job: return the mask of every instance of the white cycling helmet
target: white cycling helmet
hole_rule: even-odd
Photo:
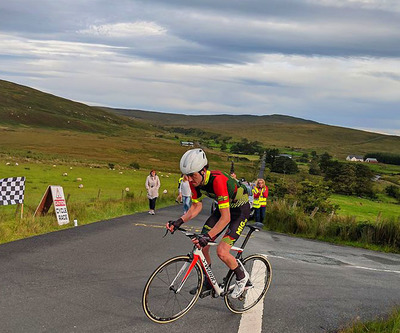
[[[180,161],[180,169],[182,173],[187,175],[192,173],[201,171],[208,163],[208,161],[204,151],[201,149],[191,149],[193,150],[188,150],[182,157]]]

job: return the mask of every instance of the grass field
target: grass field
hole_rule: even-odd
[[[37,205],[48,185],[59,185],[63,187],[65,195],[70,195],[70,203],[88,201],[95,199],[118,199],[122,197],[122,191],[128,188],[130,193],[138,197],[146,195],[146,191],[144,186],[145,180],[148,174],[147,170],[120,169],[112,170],[104,167],[100,168],[88,166],[77,166],[72,163],[61,164],[21,163],[17,166],[14,163],[7,166],[3,159],[0,165],[0,172],[1,178],[20,176],[26,176],[26,188],[25,203],[27,207],[33,207]],[[162,183],[161,190],[175,191],[177,187],[177,181],[180,175],[159,170],[158,174]],[[79,183],[83,185],[83,188],[78,188]],[[83,180],[76,180],[79,178]]]
[[[331,202],[340,206],[340,210],[337,211],[338,215],[343,216],[355,216],[358,221],[366,220],[371,221],[376,221],[378,216],[385,218],[392,218],[396,219],[400,218],[400,205],[398,204],[387,202],[380,202],[351,196],[339,195],[335,194],[330,197]]]
[[[378,164],[368,163],[368,165],[374,172],[385,175],[388,174],[390,175],[395,174],[399,174],[400,176],[400,166],[396,165],[385,164],[379,163]]]
[[[154,132],[139,128],[135,131],[122,130],[117,136],[62,130],[52,130],[44,128],[5,127],[0,127],[0,158],[15,160],[46,161],[63,162],[68,162],[82,164],[105,165],[112,163],[120,167],[127,167],[132,163],[138,163],[141,169],[149,169],[154,168],[171,172],[178,172],[180,157],[189,148],[180,146],[179,140],[172,140],[167,138],[155,136]],[[227,158],[228,154],[218,151],[206,150],[211,168],[218,168],[229,172],[231,164]],[[257,161],[241,161],[235,163],[235,167],[245,177],[250,178],[254,168],[258,166]]]
[[[21,162],[8,162],[0,159],[0,178],[4,178],[22,176],[26,176],[26,183],[24,209],[24,217],[21,221],[17,205],[0,206],[0,243],[61,229],[57,224],[53,208],[49,211],[49,216],[34,219],[33,215],[45,191],[49,185],[61,185],[68,201],[68,208],[70,220],[77,219],[80,224],[84,224],[141,211],[147,210],[148,206],[145,185],[145,180],[148,174],[147,170],[120,169],[112,170],[104,167],[97,168],[70,163],[60,164],[27,163]],[[158,207],[172,204],[177,194],[177,181],[180,175],[159,170],[158,174],[161,182],[160,194]],[[167,194],[162,194],[163,190],[167,190]],[[83,184],[83,188],[79,188],[79,184]]]

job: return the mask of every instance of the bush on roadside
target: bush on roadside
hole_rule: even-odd
[[[362,246],[373,245],[392,250],[394,252],[400,252],[400,219],[379,219],[375,222],[365,221],[357,222],[355,217],[344,217],[338,216],[333,213],[328,214],[324,213],[309,214],[304,211],[302,207],[288,201],[280,199],[276,199],[269,203],[268,208],[266,213],[265,224],[269,230],[303,236],[316,239],[335,240],[357,243]]]

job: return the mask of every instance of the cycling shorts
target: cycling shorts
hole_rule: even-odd
[[[234,208],[230,208],[230,215],[231,219],[227,226],[226,231],[222,239],[222,241],[232,246],[240,236],[249,218],[250,214],[250,205],[251,204],[247,203],[239,207]],[[205,234],[211,230],[217,223],[221,216],[219,209],[216,209],[212,214],[207,220],[204,225],[202,230],[202,234]],[[219,233],[214,239],[218,237],[225,229]]]

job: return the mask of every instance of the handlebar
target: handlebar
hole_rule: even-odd
[[[195,233],[191,233],[186,230],[186,229],[179,227],[177,228],[175,228],[174,231],[170,232],[172,234],[176,231],[180,231],[186,235],[187,236],[193,238],[197,238],[201,235]],[[250,229],[251,233],[254,231],[259,231],[261,228],[257,226],[253,225],[247,225],[246,223],[245,227],[247,227]],[[167,229],[163,237],[165,237],[168,233],[169,230]]]

